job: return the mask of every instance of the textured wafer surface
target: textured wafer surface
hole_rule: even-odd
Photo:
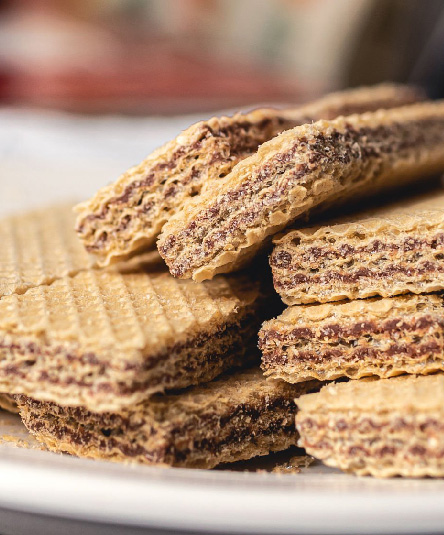
[[[371,88],[357,89],[330,95],[303,107],[287,110],[261,109],[245,114],[237,114],[232,117],[214,117],[207,121],[198,122],[183,132],[175,139],[161,147],[140,164],[123,175],[113,184],[99,190],[95,196],[78,207],[78,218],[76,228],[88,251],[96,256],[102,265],[127,257],[142,249],[153,247],[156,238],[165,223],[188,198],[199,196],[202,191],[213,188],[213,184],[228,174],[237,163],[255,152],[260,144],[269,140],[281,131],[322,118],[333,118],[340,115],[408,104],[422,99],[422,94],[415,89],[403,86],[384,85]]]
[[[363,298],[375,295],[390,296],[408,292],[425,293],[444,289],[444,189],[438,189],[420,197],[323,225],[290,231],[275,241],[275,246],[270,258],[275,288],[286,304],[293,304]]]
[[[17,398],[24,423],[35,437],[51,450],[80,456],[118,461],[136,461],[141,463],[202,468],[211,468],[222,462],[232,462],[285,449],[297,441],[294,423],[295,404],[293,399],[301,394],[318,389],[320,385],[314,383],[294,386],[281,382],[271,382],[264,379],[258,368],[233,374],[181,393],[153,397],[141,405],[117,414],[95,414],[80,408],[75,409],[37,401],[21,396]]]
[[[409,477],[444,477],[444,374],[440,374],[419,377],[405,376],[389,379],[353,381],[345,383],[327,385],[318,394],[308,394],[296,400],[299,410],[296,419],[296,425],[301,437],[299,443],[309,453],[329,465],[361,475],[372,475],[378,477],[404,476]]]
[[[73,276],[82,271],[98,268],[86,251],[74,230],[75,217],[72,203],[60,203],[5,218],[0,220],[0,242],[2,249],[0,256],[0,297],[7,295],[24,293],[30,288],[51,283],[60,278]],[[151,251],[140,255],[136,258],[115,264],[106,269],[123,273],[138,270],[159,270],[164,263],[157,251]]]
[[[199,197],[186,202],[181,210],[168,221],[159,237],[158,248],[174,276],[200,281],[211,278],[216,273],[236,270],[268,242],[268,238],[295,221],[307,216],[313,208],[318,210],[345,202],[349,198],[373,194],[386,188],[398,186],[444,169],[444,102],[417,104],[404,107],[307,124],[282,133],[260,147],[257,153],[239,163],[232,172]]]
[[[49,283],[58,278],[75,274],[81,270],[89,268],[92,263],[73,229],[75,218],[72,212],[72,204],[64,203],[2,219],[0,223],[0,242],[1,246],[0,261],[0,296],[26,292],[28,288]]]
[[[18,413],[18,409],[15,401],[12,395],[8,394],[0,394],[0,408],[9,412],[16,413]]]
[[[419,295],[407,294],[388,298],[373,298],[348,302],[316,305],[304,305],[289,307],[277,318],[264,323],[259,334],[259,346],[262,351],[262,367],[266,376],[282,379],[291,382],[298,382],[310,379],[331,380],[341,377],[356,379],[373,375],[385,378],[407,373],[414,374],[428,374],[444,369],[444,307],[442,294],[429,294]]]
[[[235,277],[221,277],[208,284],[180,283],[165,272],[136,271],[125,273],[89,270],[70,277],[57,280],[51,284],[29,289],[25,294],[6,296],[0,300],[0,387],[3,392],[28,394],[38,399],[73,405],[84,405],[96,411],[113,410],[141,401],[154,392],[183,387],[209,380],[231,367],[245,364],[251,358],[246,352],[249,345],[255,343],[266,294],[258,281],[247,275]]]

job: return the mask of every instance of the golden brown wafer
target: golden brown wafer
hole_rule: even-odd
[[[425,374],[444,369],[444,307],[443,296],[439,294],[421,295],[408,294],[394,297],[317,305],[304,305],[289,307],[278,318],[265,322],[259,334],[259,346],[262,351],[262,367],[266,376],[282,379],[294,383],[311,379],[330,380],[342,377],[356,379],[372,375],[386,378],[404,373]]]
[[[371,475],[378,477],[404,476],[409,477],[444,477],[444,374],[437,374],[423,377],[405,376],[390,379],[353,381],[325,386],[320,392],[303,396],[296,401],[299,408],[295,424],[301,436],[299,443],[310,454],[327,464],[360,475]]]
[[[256,154],[240,162],[231,173],[198,198],[185,203],[181,210],[164,226],[158,242],[158,249],[174,276],[199,281],[212,278],[216,273],[234,271],[250,259],[268,242],[268,238],[296,220],[307,216],[310,211],[342,203],[348,199],[373,194],[378,191],[420,179],[426,174],[432,174],[444,170],[444,102],[416,104],[405,107],[308,124],[286,131],[261,146]]]
[[[251,356],[246,349],[256,344],[257,332],[268,296],[260,282],[247,275],[217,278],[209,284],[196,285],[192,282],[179,282],[165,272],[151,272],[137,271],[126,273],[91,270],[81,272],[72,278],[62,278],[50,284],[29,289],[25,294],[6,296],[0,300],[0,388],[2,392],[27,394],[38,399],[52,401],[65,405],[84,405],[96,411],[115,410],[142,401],[151,393],[180,388],[210,380],[229,368],[247,364]]]
[[[0,408],[6,411],[13,413],[18,413],[18,410],[17,405],[12,395],[0,393]]]
[[[0,242],[2,249],[0,260],[0,298],[5,295],[21,294],[34,287],[52,282],[63,277],[72,276],[82,271],[96,268],[77,236],[73,228],[75,219],[72,209],[73,203],[60,203],[8,217],[0,220]],[[131,260],[113,265],[109,270],[123,272],[129,272],[140,269],[159,269],[164,263],[157,251],[150,251]]]
[[[297,441],[294,423],[295,397],[319,388],[317,382],[294,386],[281,382],[269,382],[264,379],[258,368],[247,371],[239,372],[177,394],[157,395],[140,405],[116,414],[96,414],[81,408],[62,407],[52,403],[39,402],[23,396],[17,396],[20,412],[25,424],[32,434],[50,450],[60,452],[67,452],[78,456],[119,461],[136,461],[141,463],[200,468],[211,468],[221,463],[243,460],[285,449]]]
[[[270,258],[275,288],[287,305],[361,298],[377,295],[386,297],[408,292],[425,293],[444,289],[444,189],[438,189],[414,199],[323,225],[289,232],[275,241],[275,247]]]
[[[2,249],[0,260],[0,296],[26,292],[28,288],[49,283],[60,277],[72,275],[83,269],[90,267],[92,263],[73,229],[75,217],[72,213],[72,202],[49,206],[44,208],[5,218],[0,221],[0,241]]]
[[[328,96],[305,106],[287,110],[261,109],[245,114],[237,114],[232,117],[217,117],[197,123],[180,134],[177,138],[161,147],[140,164],[121,176],[116,183],[101,189],[94,197],[77,208],[79,214],[76,228],[88,251],[96,256],[102,265],[130,256],[139,250],[154,247],[154,242],[162,227],[186,199],[197,196],[231,171],[235,164],[255,152],[260,144],[269,140],[281,131],[318,119],[382,108],[399,106],[420,100],[424,97],[418,90],[404,86],[382,85],[371,88],[355,89]]]

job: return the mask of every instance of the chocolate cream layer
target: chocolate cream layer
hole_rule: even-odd
[[[352,116],[329,122],[323,121],[290,130],[263,144],[255,155],[238,164],[218,185],[213,192],[207,192],[194,202],[190,202],[166,224],[159,239],[158,248],[174,276],[202,280],[212,277],[215,273],[235,270],[267,243],[269,237],[299,218],[305,216],[315,207],[320,208],[342,203],[350,197],[369,195],[386,188],[421,179],[426,174],[444,170],[444,103],[426,103],[398,109]]]

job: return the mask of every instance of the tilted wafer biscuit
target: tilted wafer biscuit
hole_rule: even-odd
[[[12,395],[0,393],[0,408],[9,412],[16,413],[18,413],[18,410],[17,405]]]
[[[286,304],[293,304],[363,298],[375,295],[390,296],[407,292],[422,293],[444,290],[444,190],[439,189],[417,199],[339,221],[335,224],[330,224],[304,229],[291,231],[275,241],[275,247],[270,257],[275,289]]]
[[[314,208],[319,209],[342,203],[349,198],[373,194],[380,190],[409,182],[444,169],[444,102],[411,105],[406,107],[363,114],[305,125],[283,133],[261,146],[256,154],[239,163],[231,173],[198,198],[187,203],[164,227],[158,242],[158,249],[174,276],[184,278],[191,277],[198,281],[211,278],[216,273],[233,271],[250,258],[269,241],[266,239],[299,218],[305,217]]]
[[[179,282],[165,272],[151,273],[140,271],[125,274],[95,270],[81,272],[74,277],[60,279],[49,285],[32,288],[24,294],[3,297],[0,301],[0,391],[8,393],[24,393],[39,399],[72,405],[84,405],[96,411],[113,410],[142,401],[149,393],[184,387],[211,379],[231,367],[245,364],[250,357],[246,352],[249,345],[255,345],[257,333],[267,296],[259,283],[246,274],[235,277],[221,277],[208,284],[197,285],[192,282]]]
[[[262,351],[262,367],[266,376],[282,379],[294,383],[311,379],[330,380],[345,376],[355,379],[371,375],[389,377],[403,373],[425,374],[444,369],[444,307],[443,296],[438,294],[418,295],[408,294],[389,298],[358,300],[350,302],[315,305],[304,305],[289,307],[278,318],[265,322],[259,334],[259,346]]]
[[[90,267],[91,261],[73,229],[75,217],[72,213],[72,204],[63,203],[5,218],[0,221],[0,242],[1,246],[0,261],[0,296],[25,292],[28,288],[51,282],[58,278],[74,274],[81,270]]]
[[[423,377],[405,376],[389,379],[353,381],[345,383],[327,385],[320,392],[303,396],[296,401],[299,408],[295,424],[301,436],[299,443],[307,452],[330,466],[339,468],[361,475],[372,475],[378,477],[404,476],[409,477],[444,477],[444,374],[437,374]]]
[[[35,437],[51,450],[59,452],[67,452],[79,456],[121,461],[131,460],[149,464],[153,463],[196,468],[211,468],[222,462],[232,462],[285,449],[297,441],[294,423],[295,404],[293,399],[301,394],[318,389],[318,384],[289,385],[282,382],[267,382],[258,369],[238,373],[177,394],[154,396],[143,404],[117,414],[95,414],[80,408],[61,407],[51,403],[39,402],[23,396],[17,396],[22,418],[27,427]]]
[[[339,115],[374,109],[399,106],[421,100],[423,95],[415,89],[403,86],[382,85],[371,88],[352,90],[328,96],[303,107],[287,110],[261,109],[245,114],[237,114],[232,117],[215,117],[207,121],[198,122],[180,134],[177,138],[161,147],[140,164],[123,175],[113,184],[102,189],[90,200],[77,207],[79,213],[76,228],[88,251],[96,256],[102,266],[120,258],[125,258],[139,250],[154,246],[155,240],[164,224],[186,199],[200,194],[202,189],[213,187],[213,182],[228,174],[235,164],[255,152],[260,144],[272,138],[280,132],[300,124],[323,118],[333,118]]]

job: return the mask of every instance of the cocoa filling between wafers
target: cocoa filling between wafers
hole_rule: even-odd
[[[413,433],[418,431],[424,433],[444,432],[444,423],[435,418],[427,418],[419,423],[409,423],[403,418],[397,418],[390,422],[376,423],[373,419],[364,417],[358,421],[350,423],[344,418],[337,419],[329,418],[328,427],[329,431],[336,431],[340,433],[347,431],[354,433],[362,433],[367,434],[374,431],[378,433],[389,427],[390,432],[399,432],[404,431]],[[320,424],[313,418],[308,417],[298,422],[298,427],[304,432],[311,433],[326,429],[326,424]]]
[[[367,320],[364,318],[358,319],[351,325],[346,325],[337,323],[333,323],[324,325],[318,329],[312,329],[308,327],[296,327],[283,331],[271,328],[261,331],[259,346],[260,349],[265,349],[270,342],[274,347],[278,341],[281,345],[288,345],[300,340],[309,340],[307,341],[320,340],[323,342],[337,342],[339,338],[348,340],[351,344],[356,338],[368,335],[388,335],[401,334],[415,331],[419,334],[424,334],[424,331],[433,327],[440,330],[444,329],[444,317],[435,317],[428,315],[411,319],[407,319],[400,317],[394,318],[380,322]]]
[[[350,283],[355,283],[363,279],[373,279],[375,280],[388,279],[396,275],[405,275],[409,277],[435,273],[444,273],[444,266],[438,261],[435,263],[427,261],[419,266],[414,266],[406,267],[399,265],[392,265],[386,269],[374,270],[365,267],[361,267],[356,271],[352,273],[328,272],[311,276],[300,273],[289,276],[290,280],[283,280],[275,276],[274,281],[275,287],[284,290],[289,290],[299,285],[308,284],[320,284],[332,282]]]
[[[442,135],[436,131],[438,126],[444,125],[444,120],[438,119],[410,121],[403,124],[395,123],[389,126],[355,129],[349,125],[343,133],[337,132],[330,136],[318,134],[313,142],[301,139],[287,152],[274,155],[250,180],[246,180],[237,188],[219,196],[212,207],[205,209],[184,229],[167,237],[159,250],[164,257],[176,257],[170,270],[176,276],[181,277],[186,272],[191,261],[196,262],[198,258],[203,262],[203,258],[217,253],[228,239],[250,227],[265,208],[270,212],[272,206],[280,206],[284,202],[288,204],[288,191],[298,183],[302,184],[312,168],[319,164],[322,160],[346,164],[353,159],[360,160],[364,163],[370,158],[377,158],[383,154],[400,153],[408,149],[423,147],[441,141]],[[284,183],[275,180],[276,187],[265,199],[251,202],[265,183],[271,185],[277,169],[281,175],[292,168],[294,174]],[[177,261],[180,248],[173,252],[181,239],[202,242],[194,256],[187,260]],[[239,203],[249,207],[231,221],[225,230],[220,229],[221,223],[229,216],[226,212],[229,205],[230,213],[234,213],[234,207]],[[295,164],[294,157],[305,146],[310,164]],[[219,229],[208,237],[208,228]],[[365,137],[370,138],[371,142],[361,143]]]
[[[128,443],[124,443],[116,437],[125,437],[125,420],[122,421],[123,429],[111,429],[104,427],[102,415],[91,415],[91,420],[80,426],[75,425],[75,430],[70,425],[65,425],[59,420],[62,414],[70,419],[70,409],[55,414],[42,412],[39,408],[46,406],[28,398],[23,402],[33,411],[37,410],[37,414],[26,422],[31,431],[38,433],[47,431],[59,441],[66,439],[73,444],[80,446],[92,444],[99,439],[99,448],[108,452],[113,448],[119,449],[125,456],[132,457],[143,456],[154,462],[164,462],[167,455],[172,455],[176,462],[184,461],[192,451],[192,448],[177,450],[174,443],[177,438],[181,438],[190,430],[190,437],[196,450],[204,450],[211,455],[216,455],[221,448],[232,443],[236,445],[248,438],[253,436],[257,438],[274,434],[290,434],[295,433],[295,428],[288,415],[297,411],[293,401],[283,398],[261,403],[256,406],[242,404],[235,406],[232,412],[222,415],[214,414],[200,415],[202,425],[215,418],[222,421],[221,426],[230,427],[230,420],[240,415],[254,422],[265,413],[271,413],[279,410],[284,412],[284,416],[277,417],[265,427],[258,430],[256,425],[233,427],[232,433],[220,440],[217,432],[212,439],[193,440],[192,435],[194,425],[172,427],[168,430],[172,443],[156,451],[148,451],[140,444],[134,441],[134,437],[128,437]],[[169,423],[161,424],[154,422],[146,422],[152,437],[156,436],[156,425],[160,430]],[[106,414],[105,423],[110,423]],[[141,433],[140,440],[145,437]],[[51,408],[51,403],[45,405]]]
[[[392,344],[389,348],[384,350],[367,347],[359,347],[353,350],[352,346],[332,348],[328,346],[319,350],[306,351],[300,350],[293,354],[289,355],[286,351],[277,349],[268,353],[265,349],[262,361],[264,365],[268,367],[272,364],[280,364],[285,366],[295,362],[310,362],[314,364],[322,364],[328,361],[339,359],[343,362],[349,362],[362,361],[369,358],[375,364],[384,359],[393,357],[396,355],[402,355],[411,359],[419,358],[428,355],[437,355],[441,354],[443,350],[443,346],[434,341],[428,343],[411,345],[409,344]]]
[[[346,243],[342,244],[336,248],[316,247],[305,248],[301,250],[298,248],[294,256],[288,251],[278,249],[270,256],[270,265],[277,268],[298,270],[301,269],[301,262],[313,262],[324,259],[348,259],[353,260],[356,255],[365,254],[372,254],[380,252],[396,252],[401,251],[405,253],[417,251],[423,249],[429,249],[434,250],[440,247],[444,246],[444,234],[439,233],[432,239],[421,239],[410,237],[405,238],[401,243],[385,243],[378,239],[368,245],[361,247],[357,247]],[[294,259],[297,263],[293,264]]]

